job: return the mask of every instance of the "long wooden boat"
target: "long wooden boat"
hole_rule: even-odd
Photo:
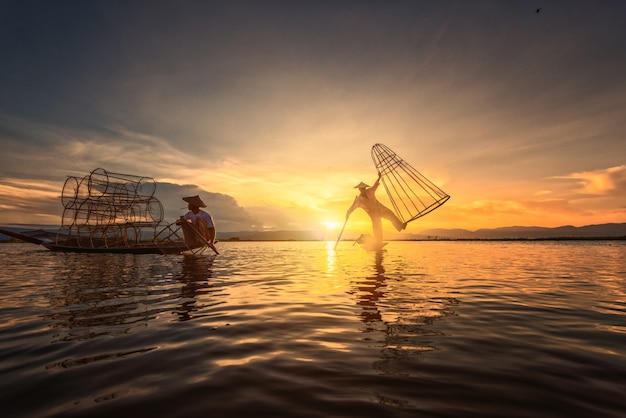
[[[52,251],[63,252],[86,253],[106,253],[129,254],[178,254],[188,252],[193,252],[202,249],[206,245],[201,243],[188,246],[184,241],[174,240],[167,242],[160,242],[132,243],[117,246],[95,245],[85,240],[80,244],[77,240],[67,239],[68,240],[58,239],[58,234],[40,230],[24,231],[18,232],[0,228],[0,233],[27,242],[40,245]]]
[[[55,233],[41,230],[29,231],[17,231],[4,228],[0,229],[0,233],[28,242],[40,245],[53,251],[91,253],[171,254],[188,252],[199,253],[208,248],[218,254],[214,245],[206,240],[196,229],[178,221],[168,224],[163,222],[164,212],[162,204],[155,196],[156,184],[153,178],[126,174],[112,173],[98,167],[83,178],[69,176],[63,186],[61,199],[64,209],[59,230]]]

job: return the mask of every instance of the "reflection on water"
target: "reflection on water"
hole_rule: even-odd
[[[362,321],[366,324],[365,332],[369,332],[377,329],[376,325],[382,323],[382,315],[378,303],[381,298],[384,297],[385,283],[386,279],[384,275],[385,271],[383,264],[384,251],[376,251],[374,254],[375,259],[373,275],[365,278],[361,281],[356,283],[356,287],[357,303],[361,308],[360,316]]]
[[[515,417],[624,416],[623,377],[626,373],[626,245],[619,243],[516,243],[392,242],[381,253],[317,242],[224,243],[220,256],[180,256],[89,254],[63,254],[32,250],[31,244],[0,246],[3,265],[0,274],[0,403],[4,416],[169,416],[292,416],[321,417],[506,416]]]
[[[45,369],[52,369],[57,367],[64,368],[69,368],[86,365],[100,361],[121,359],[135,355],[144,354],[156,349],[158,347],[150,347],[145,349],[129,351],[119,352],[111,354],[103,354],[74,359],[66,359],[62,361],[46,365]]]
[[[181,303],[175,312],[181,322],[206,316],[199,313],[209,306],[215,306],[223,302],[212,301],[203,303],[199,302],[199,298],[204,295],[219,291],[219,288],[214,289],[214,285],[210,283],[210,279],[213,273],[212,268],[214,257],[183,256],[182,259],[182,269],[180,274],[175,278],[182,283],[181,294]]]
[[[143,270],[149,266],[141,264],[147,259],[132,255],[100,254],[91,255],[88,260],[83,256],[75,254],[58,254],[63,266],[52,281],[52,290],[48,295],[52,309],[43,316],[51,321],[51,327],[57,330],[53,342],[89,339],[102,335],[116,335],[130,333],[145,326],[149,320],[154,318],[154,313],[148,310],[149,287]]]
[[[374,361],[373,368],[384,374],[394,374],[409,375],[415,362],[423,353],[436,350],[435,337],[445,336],[443,332],[433,327],[434,322],[447,316],[456,315],[455,308],[460,302],[455,298],[431,296],[432,288],[426,287],[403,277],[389,277],[385,276],[384,257],[387,250],[373,252],[374,263],[371,269],[373,274],[355,283],[355,289],[349,293],[356,294],[357,304],[360,308],[359,318],[365,325],[362,332],[369,334],[366,338],[375,342],[381,349],[380,360]],[[419,280],[421,275],[413,276]],[[421,288],[422,292],[415,292]]]
[[[162,258],[157,261],[167,260],[165,264],[155,262],[155,257],[148,255],[95,254],[86,259],[85,255],[71,254],[60,254],[63,267],[52,281],[52,291],[48,293],[49,302],[52,309],[43,316],[52,322],[50,327],[57,331],[52,342],[90,339],[103,335],[113,336],[132,333],[146,327],[149,321],[156,319],[160,313],[169,312],[176,314],[179,321],[194,319],[199,311],[213,304],[209,302],[198,304],[198,297],[213,291],[211,282],[213,256],[184,256],[168,259]],[[172,307],[171,303],[175,300],[179,301]]]

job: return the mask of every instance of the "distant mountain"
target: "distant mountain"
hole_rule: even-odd
[[[324,238],[320,232],[308,231],[249,231],[227,232],[218,231],[217,238],[221,240],[228,240],[273,241],[288,241],[292,240],[299,241],[322,240]],[[2,228],[7,230],[16,232],[38,230],[56,233],[60,226],[56,225],[17,224],[6,226],[0,226]],[[8,241],[12,238],[0,233],[0,241]]]
[[[484,240],[493,239],[544,239],[567,238],[611,238],[626,237],[626,223],[609,223],[611,224],[590,225],[581,227],[567,226],[563,226],[554,228],[536,227],[524,227],[520,226],[506,227],[491,229],[480,229],[475,231],[471,231],[462,229],[433,229],[421,231],[418,235],[422,238],[431,239],[480,239]]]
[[[223,240],[262,241],[303,241],[322,240],[323,238],[322,234],[318,232],[306,231],[242,231],[240,232],[217,232],[218,239]]]
[[[431,229],[422,231],[416,234],[406,233],[388,233],[384,235],[387,240],[407,240],[464,239],[473,240],[508,239],[536,239],[611,238],[626,238],[626,223],[611,223],[609,224],[591,225],[582,227],[564,226],[554,228],[513,226],[490,229],[481,229],[474,231],[463,229]],[[325,235],[318,231],[252,231],[224,232],[218,231],[218,239],[222,240],[261,241],[309,241],[332,240],[336,239],[336,234],[330,232]],[[14,225],[3,229],[13,230],[17,232],[21,230],[34,230],[41,229],[46,231],[55,232],[59,226],[45,225]],[[0,234],[0,241],[8,241],[10,237]],[[347,235],[343,239],[350,240]],[[370,231],[363,231],[364,234]]]
[[[462,229],[431,229],[422,231],[417,234],[401,233],[389,233],[384,236],[389,240],[434,239],[475,239],[479,240],[500,239],[545,239],[568,238],[626,238],[626,223],[613,224],[590,225],[581,227],[565,226],[555,228],[514,226],[491,229],[481,229],[474,231]],[[267,240],[291,240],[304,241],[324,239],[319,232],[305,231],[248,231],[250,232],[228,232],[218,233],[218,238],[224,240],[250,240],[254,241]],[[325,239],[333,239],[332,236]]]

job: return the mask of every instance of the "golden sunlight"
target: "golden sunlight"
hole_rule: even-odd
[[[332,221],[324,221],[320,223],[330,230],[334,230],[338,228],[341,224],[340,222]]]

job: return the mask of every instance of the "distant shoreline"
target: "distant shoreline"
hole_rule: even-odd
[[[388,240],[384,242],[529,242],[552,241],[626,241],[626,237],[556,237],[554,238],[494,238],[490,239],[472,238],[459,238],[423,239],[402,239]],[[288,239],[284,240],[276,239],[257,240],[247,239],[224,239],[226,240],[218,240],[223,243],[252,242],[335,242],[332,240],[302,240]],[[0,244],[10,244],[29,243],[16,238],[12,238],[8,240],[0,240]],[[353,240],[343,240],[339,242],[350,243],[356,242]]]
[[[389,240],[389,242],[416,241],[422,242],[435,241],[487,241],[491,242],[496,241],[617,241],[626,240],[626,236],[621,237],[554,237],[532,238],[449,238],[427,239],[409,239]]]
[[[386,234],[386,242],[419,242],[442,241],[473,242],[520,242],[557,241],[621,241],[626,240],[626,223],[611,223],[607,224],[588,225],[583,227],[565,226],[553,228],[537,227],[522,227],[518,226],[489,229],[481,229],[474,231],[462,229],[434,229],[424,230],[417,233]],[[318,231],[300,231],[280,230],[278,231],[218,231],[217,238],[223,242],[305,242],[334,241],[330,238],[336,234]],[[38,225],[14,224],[3,228],[17,232],[34,230],[45,232],[58,231],[59,225]],[[0,243],[12,242],[16,239],[0,234]],[[353,234],[346,234],[341,241],[348,242],[353,242],[357,239],[348,239]]]

